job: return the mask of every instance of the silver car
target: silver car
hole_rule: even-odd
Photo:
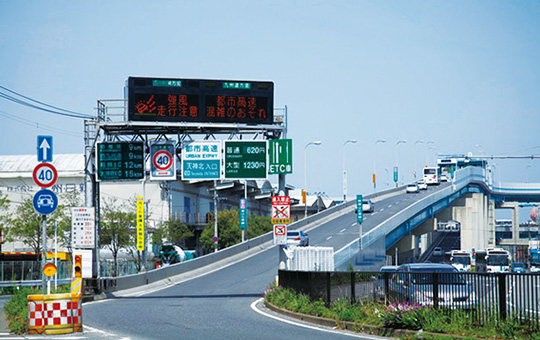
[[[436,298],[439,306],[454,308],[474,308],[477,302],[475,294],[470,285],[464,278],[453,266],[446,264],[422,263],[400,265],[389,284],[389,291],[391,299],[401,302],[411,302],[418,303],[422,305],[433,305]],[[437,296],[434,296],[435,276],[437,277]]]
[[[287,246],[309,246],[309,238],[307,234],[302,231],[294,230],[289,230],[291,231],[287,231]]]

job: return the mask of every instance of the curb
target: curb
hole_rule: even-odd
[[[277,313],[293,318],[322,326],[372,335],[387,337],[392,337],[399,338],[406,335],[415,337],[418,334],[419,330],[412,330],[391,328],[368,325],[345,321],[337,321],[333,319],[305,314],[288,310],[277,306],[265,300],[264,301],[264,305],[269,309]],[[435,336],[446,336],[455,339],[464,339],[468,337],[458,335],[423,331],[422,334],[427,334]]]

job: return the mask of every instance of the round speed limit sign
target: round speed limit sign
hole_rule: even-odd
[[[33,179],[36,184],[42,188],[46,188],[50,187],[56,183],[58,176],[57,170],[52,164],[48,163],[40,163],[34,168],[33,175]]]
[[[173,164],[173,159],[172,154],[165,150],[161,150],[157,152],[156,152],[153,158],[153,163],[155,167],[159,170],[164,171],[170,169]]]

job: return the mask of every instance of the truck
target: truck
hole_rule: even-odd
[[[477,251],[476,254],[476,272],[510,272],[510,265],[512,261],[512,257],[510,253],[506,250],[501,248],[486,248],[488,249]]]
[[[464,250],[452,250],[445,253],[445,263],[451,264],[454,267],[461,272],[471,272],[472,257],[471,252]]]
[[[186,255],[182,249],[178,246],[174,245],[170,243],[163,243],[159,248],[159,252],[156,256],[155,261],[155,268],[158,268],[185,261],[186,259]]]
[[[528,256],[529,254],[528,259],[529,271],[532,272],[540,272],[540,241],[536,240],[530,240],[529,243]]]

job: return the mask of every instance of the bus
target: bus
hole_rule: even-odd
[[[438,185],[440,184],[440,171],[439,167],[428,167],[426,166],[423,170],[423,179],[426,184],[431,185],[433,184]]]
[[[472,257],[470,252],[465,250],[452,250],[445,253],[445,263],[451,264],[453,266],[460,272],[471,272]]]
[[[487,248],[487,249],[476,252],[476,272],[510,272],[510,265],[512,261],[512,257],[508,251],[501,248]]]

